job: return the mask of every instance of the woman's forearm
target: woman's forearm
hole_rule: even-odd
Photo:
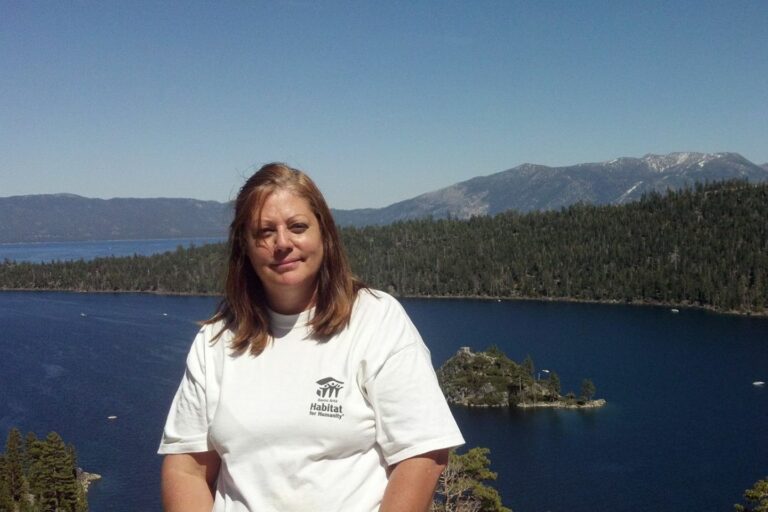
[[[209,512],[213,509],[215,484],[221,461],[215,452],[167,455],[163,462],[161,480],[163,508],[165,512]]]
[[[448,450],[438,450],[407,459],[399,463],[392,469],[379,512],[427,512],[430,508],[438,480],[448,461]]]

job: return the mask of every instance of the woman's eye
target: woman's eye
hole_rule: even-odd
[[[273,232],[274,234],[274,229],[270,228],[262,228],[255,232],[254,237],[254,238],[258,239],[262,239],[271,236]]]
[[[291,228],[290,228],[293,233],[301,233],[305,232],[308,228],[307,224],[299,223],[297,224],[291,225]]]

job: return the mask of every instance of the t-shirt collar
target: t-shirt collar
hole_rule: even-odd
[[[287,315],[278,313],[270,309],[268,311],[272,329],[287,330],[291,330],[298,327],[306,327],[309,323],[315,311],[314,307],[311,308],[300,313]]]

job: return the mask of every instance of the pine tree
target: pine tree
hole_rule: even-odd
[[[504,507],[498,491],[483,482],[496,480],[497,474],[489,469],[490,461],[487,456],[490,450],[486,448],[474,447],[464,454],[458,456],[453,449],[450,454],[449,463],[439,479],[436,494],[431,508],[431,512],[513,512],[508,508]]]
[[[0,512],[15,512],[15,504],[12,498],[11,490],[7,473],[6,458],[4,455],[0,455]]]
[[[594,383],[589,379],[583,379],[581,386],[581,391],[580,393],[584,400],[587,401],[591,399],[595,394],[596,390]]]
[[[534,363],[530,355],[528,353],[522,363],[522,366],[525,371],[527,375],[533,377],[534,375],[535,368]]]
[[[5,478],[7,482],[11,498],[15,503],[19,503],[25,494],[26,482],[24,475],[22,462],[23,458],[23,451],[22,436],[17,428],[12,428],[9,432],[6,443],[5,452]]]
[[[558,374],[553,371],[551,371],[547,380],[546,387],[549,392],[551,396],[551,400],[555,401],[559,398],[561,389],[561,385],[560,380]]]
[[[34,481],[41,512],[78,512],[78,484],[73,460],[69,451],[60,436],[55,432],[50,432],[43,442],[39,443],[40,453],[39,457],[32,465],[30,479]]]
[[[25,459],[24,457],[25,472],[27,476],[29,491],[32,496],[39,496],[43,488],[43,482],[41,481],[40,460],[42,452],[42,443],[33,432],[29,432],[25,439]]]

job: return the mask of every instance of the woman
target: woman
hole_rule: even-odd
[[[247,181],[238,194],[229,236],[230,251],[224,298],[215,315],[199,331],[187,360],[187,368],[169,414],[158,453],[165,454],[162,471],[163,502],[166,511],[337,512],[427,512],[437,480],[447,461],[448,449],[464,442],[438,387],[427,349],[402,308],[390,295],[367,289],[352,275],[330,212],[319,190],[304,173],[275,162],[264,166]]]

